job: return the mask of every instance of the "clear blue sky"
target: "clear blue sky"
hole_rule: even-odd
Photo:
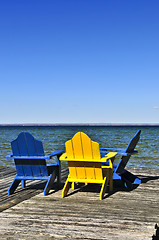
[[[159,0],[154,0],[69,0],[10,0],[0,1],[0,123],[159,123]]]

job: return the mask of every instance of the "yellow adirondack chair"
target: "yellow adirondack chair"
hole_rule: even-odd
[[[73,138],[65,143],[66,153],[62,154],[60,158],[61,161],[68,161],[69,173],[68,177],[64,186],[62,193],[62,197],[66,196],[72,183],[72,188],[74,189],[74,182],[85,183],[95,183],[102,184],[100,195],[100,199],[103,199],[108,183],[109,185],[109,190],[112,191],[113,189],[113,166],[112,162],[115,158],[116,152],[111,152],[104,156],[106,157],[101,158],[99,144],[91,140],[86,134],[82,132],[77,132]],[[109,161],[109,166],[101,166],[101,162],[106,162]]]

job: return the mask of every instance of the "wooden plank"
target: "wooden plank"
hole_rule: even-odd
[[[18,187],[14,194],[10,195],[8,195],[8,189],[14,178],[16,174],[16,171],[14,167],[2,167],[4,168],[0,168],[0,212],[15,205],[40,193],[44,191],[44,186],[45,188],[46,181],[27,181],[27,185],[25,189],[22,189],[21,186]],[[63,173],[62,180],[63,181],[64,181],[63,178],[67,179],[66,178],[68,174],[68,170],[66,169],[62,169],[62,175]],[[56,181],[53,185],[54,188],[58,188],[57,187]]]
[[[76,159],[83,159],[84,157],[83,152],[83,148],[81,138],[81,133],[79,132],[77,133],[76,133],[72,139],[72,143],[73,147],[74,155]],[[66,151],[67,153],[67,150]]]
[[[83,154],[85,159],[93,159],[93,154],[92,150],[93,152],[92,146],[92,142],[90,138],[85,134],[82,132],[81,133],[81,137],[83,150]]]
[[[84,162],[86,175],[88,179],[95,179],[96,178],[95,171],[95,163],[89,162]]]
[[[70,159],[74,159],[75,158],[74,153],[72,140],[70,140],[66,142],[65,145],[67,153],[67,157]]]
[[[77,164],[73,161],[69,161],[68,163],[69,169],[69,173],[75,178],[77,178],[76,165]]]
[[[101,158],[99,144],[96,142],[92,141],[92,146],[93,158],[96,160],[100,160]]]
[[[101,163],[95,163],[94,165],[95,169],[94,167],[95,175],[95,179],[98,180],[103,180],[103,172],[101,167]]]
[[[142,183],[131,191],[127,191],[118,184],[114,184],[114,188],[113,193],[101,201],[99,198],[100,186],[90,184],[75,190],[71,190],[67,197],[62,198],[61,194],[62,190],[57,191],[54,188],[48,196],[44,196],[42,192],[39,194],[36,192],[36,195],[16,205],[14,201],[14,206],[7,209],[0,213],[0,239],[7,239],[44,240],[57,239],[62,240],[69,239],[78,240],[102,240],[107,239],[112,240],[116,239],[127,240],[151,240],[154,232],[155,225],[158,221],[159,211],[159,170],[141,169],[128,169],[132,172],[139,175],[142,179]],[[20,190],[22,191],[17,193],[17,198],[27,191],[25,190]],[[66,173],[64,177],[65,169],[62,173],[62,182],[66,179]],[[4,181],[10,178],[8,173],[13,171],[6,169],[8,176]],[[0,186],[3,179],[3,177],[0,177]],[[1,170],[0,172],[0,176],[3,175]],[[36,190],[32,189],[35,193]]]

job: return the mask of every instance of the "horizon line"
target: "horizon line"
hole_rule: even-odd
[[[54,126],[58,126],[56,127],[61,126],[159,126],[159,123],[16,123],[10,124],[12,123],[9,123],[5,124],[0,124],[0,127],[6,127],[10,126],[11,128],[13,126],[17,127],[15,126],[24,127],[28,127],[39,126],[43,127],[47,126],[49,127]]]

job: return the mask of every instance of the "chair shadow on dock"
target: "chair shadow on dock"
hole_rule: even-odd
[[[75,185],[75,189],[72,191],[68,193],[67,197],[68,197],[77,193],[78,192],[89,192],[100,193],[101,186],[100,188],[99,184],[86,184],[86,185],[83,183],[76,183]],[[130,192],[136,189],[140,184],[132,184],[132,187],[130,188],[125,188],[124,184],[119,180],[114,180],[114,184],[113,191],[109,193],[107,190],[105,197],[102,199],[105,199],[118,192]],[[31,184],[25,188],[25,190],[27,189],[34,190],[32,189],[38,190],[41,192],[42,192],[46,183],[45,181],[39,181],[39,182],[32,184]],[[159,176],[152,176],[138,175],[138,176],[141,180],[141,184],[144,184],[152,180],[158,180],[159,178]],[[63,189],[64,183],[64,181],[62,181],[60,185],[60,187],[55,181],[53,184],[50,193],[47,195],[51,195]],[[24,191],[24,189],[20,188],[16,191],[19,192]]]
[[[11,201],[10,205],[16,205],[12,201],[13,199],[16,203],[15,199],[17,199],[17,203],[30,198],[38,194],[43,192],[44,187],[46,183],[45,181],[30,181],[30,182],[25,188],[21,188],[21,186],[18,187],[14,194],[9,196],[5,193],[7,193],[7,188],[9,183],[1,186],[1,197],[0,206],[1,206],[6,203]],[[107,190],[104,199],[108,198],[112,195],[117,193],[118,192],[131,192],[137,188],[139,187],[137,186],[143,185],[151,181],[155,181],[159,180],[159,175],[153,175],[146,173],[148,174],[140,174],[136,175],[141,179],[141,184],[133,184],[131,189],[125,188],[121,181],[119,180],[114,180],[113,182],[114,184],[113,191],[109,193]],[[75,188],[74,190],[70,191],[66,197],[68,196],[68,197],[77,193],[78,192],[90,192],[99,193],[101,188],[99,184],[87,184],[87,185],[80,183],[76,183]],[[68,169],[63,167],[62,172],[62,176],[60,187],[57,183],[57,181],[54,182],[50,191],[49,195],[52,195],[57,192],[62,190],[63,187],[68,174]],[[1,177],[3,180],[5,175]],[[3,209],[7,208],[9,207],[3,207],[5,208]],[[6,171],[5,169],[4,172]]]
[[[40,182],[42,181],[39,182],[35,184],[30,185],[28,188],[33,189],[40,190],[44,191],[43,190],[46,184],[46,181]],[[52,185],[51,189],[51,193],[50,191],[47,195],[53,194],[54,193],[62,189],[62,188],[61,184],[60,186],[56,183],[58,182],[54,182]]]
[[[159,176],[150,176],[141,175],[137,176],[141,179],[141,183],[147,183],[149,181],[154,180],[158,180],[159,178]]]
[[[98,193],[99,195],[101,188],[102,187],[98,184],[91,184],[93,183],[89,184],[89,183],[85,185],[84,183],[76,183],[75,185],[75,189],[68,193],[66,197],[70,197],[70,196],[75,194],[79,192],[87,192]],[[110,192],[109,193],[107,189],[105,196],[102,198],[105,199],[118,192],[128,192],[132,191],[138,187],[140,185],[138,184],[134,184],[131,189],[125,188],[123,184],[119,181],[118,180],[114,180],[114,185],[113,190],[114,191]]]
[[[125,188],[124,184],[119,180],[114,180],[113,183],[113,191],[109,193],[107,190],[106,193],[103,199],[105,199],[118,192],[131,192],[138,188],[141,185],[153,180],[159,180],[159,176],[137,175],[137,177],[141,179],[141,184],[133,184],[131,188]],[[100,192],[100,188],[99,184],[85,184],[87,185],[80,183],[76,183],[75,185],[75,189],[73,191],[69,192],[67,196],[65,197],[68,197],[77,193],[78,192],[91,192],[98,193]]]
[[[132,184],[132,187],[130,188],[125,188],[121,181],[115,180],[114,181],[114,188],[112,192],[107,194],[105,197],[106,198],[107,198],[112,195],[116,193],[117,192],[130,192],[138,188],[141,184],[145,184],[150,181],[157,180],[159,180],[159,176],[152,176],[152,175],[150,176],[146,175],[148,176],[142,175],[137,175],[137,176],[141,181],[141,183],[139,184]]]

